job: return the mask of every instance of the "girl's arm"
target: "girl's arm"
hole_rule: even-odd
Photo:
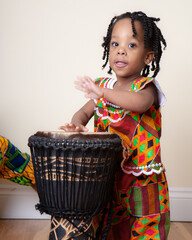
[[[68,132],[86,132],[89,130],[85,127],[86,125],[93,115],[94,113],[94,107],[95,105],[93,100],[89,100],[85,105],[74,114],[72,118],[71,123],[67,123],[63,126],[60,126],[59,129]]]
[[[131,92],[128,90],[119,90],[104,88],[102,88],[98,86],[88,77],[79,78],[79,79],[80,80],[75,82],[76,86],[76,88],[84,92],[85,92],[85,97],[90,98],[104,98],[115,105],[120,106],[121,108],[136,112],[144,112],[148,110],[153,104],[157,104],[157,95],[156,88],[153,83],[149,84],[142,90],[138,92]]]
[[[103,98],[107,99],[110,102],[124,109],[135,112],[141,112],[139,113],[145,112],[154,104],[156,104],[156,90],[154,85],[152,84],[148,84],[144,89],[138,92],[131,92],[127,90],[115,90],[104,88],[102,89],[103,94]]]

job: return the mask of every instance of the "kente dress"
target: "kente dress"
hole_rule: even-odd
[[[165,102],[165,97],[157,81],[153,78],[144,78],[144,77],[133,82],[130,91],[134,92],[138,92],[145,88],[147,84],[153,83],[156,87],[158,95],[159,106],[152,105],[150,109],[143,113],[131,112],[109,102],[105,98],[98,99],[94,99],[95,104],[94,119],[94,132],[102,132],[104,131],[116,133],[121,137],[124,148],[123,157],[116,174],[115,191],[115,195],[113,203],[113,210],[112,229],[109,235],[108,239],[122,240],[129,239],[141,240],[146,239],[158,239],[163,240],[167,239],[170,223],[169,197],[167,181],[165,174],[165,169],[161,161],[160,136],[161,138],[161,115],[160,108]],[[113,89],[116,79],[110,78],[98,78],[95,83],[99,86],[105,88]]]

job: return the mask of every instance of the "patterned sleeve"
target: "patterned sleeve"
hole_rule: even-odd
[[[131,91],[137,92],[145,88],[146,85],[152,82],[155,86],[157,90],[159,105],[160,106],[164,106],[166,102],[166,98],[157,80],[153,78],[147,77],[148,78],[143,78],[138,80],[134,82],[131,88]]]
[[[99,86],[103,79],[104,78],[98,78],[95,80],[95,84]]]
[[[24,185],[30,186],[33,184],[35,184],[34,171],[31,158],[29,154],[25,153],[23,153],[8,140],[7,138],[0,136],[0,178],[4,178],[19,184]]]

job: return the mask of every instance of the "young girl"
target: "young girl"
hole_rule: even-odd
[[[113,71],[117,78],[98,78],[94,83],[88,76],[80,77],[75,83],[77,88],[85,93],[85,96],[90,99],[79,111],[75,113],[70,124],[66,124],[59,128],[65,131],[88,131],[86,125],[94,114],[94,132],[112,132],[117,134],[121,137],[124,148],[124,156],[120,166],[116,173],[116,180],[115,185],[116,195],[114,198],[114,209],[111,232],[108,239],[123,240],[132,239],[159,239],[163,240],[167,239],[170,223],[168,186],[165,175],[165,169],[161,162],[160,146],[161,126],[161,118],[160,107],[165,103],[165,98],[160,88],[158,82],[153,78],[158,74],[160,67],[159,65],[162,53],[162,46],[166,47],[166,42],[160,30],[155,23],[160,19],[149,17],[142,12],[127,12],[119,16],[114,17],[109,25],[106,36],[102,45],[104,49],[103,61],[105,59],[104,68],[109,62],[109,74]],[[151,69],[153,76],[148,78]]]

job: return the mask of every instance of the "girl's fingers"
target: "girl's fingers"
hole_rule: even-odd
[[[72,123],[66,123],[64,126],[60,126],[59,129],[64,131],[67,132],[88,132],[88,128],[82,125],[77,126]]]
[[[75,88],[83,92],[87,92],[87,91],[84,87],[76,86],[75,87]]]
[[[90,94],[86,93],[85,92],[85,96],[84,94],[85,98],[91,98]]]
[[[93,82],[93,80],[88,76],[84,76],[84,79],[88,82]]]

